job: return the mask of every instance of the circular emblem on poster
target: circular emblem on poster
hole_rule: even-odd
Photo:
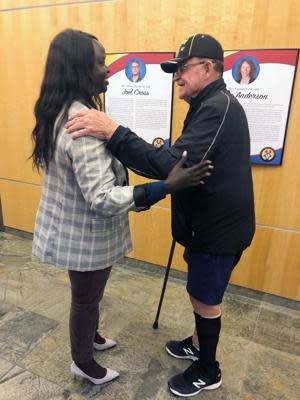
[[[270,147],[266,147],[262,149],[260,153],[260,156],[263,161],[268,162],[272,161],[275,157],[276,153],[274,149]]]
[[[164,139],[159,137],[155,137],[157,138],[154,138],[152,142],[153,146],[158,148],[164,145],[165,143]]]

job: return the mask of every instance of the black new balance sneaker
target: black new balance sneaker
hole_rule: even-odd
[[[167,342],[166,347],[165,346],[167,353],[176,358],[183,359],[190,359],[194,361],[198,360],[199,356],[199,350],[194,346],[192,341],[192,337],[191,336],[181,341],[171,341]]]
[[[213,390],[219,388],[222,382],[221,376],[221,372],[218,361],[213,372],[204,369],[199,360],[194,362],[187,370],[182,373],[172,377],[168,382],[169,388],[172,393],[178,396],[184,397],[188,397],[193,396],[199,394],[203,390]]]

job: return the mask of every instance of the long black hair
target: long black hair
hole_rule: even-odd
[[[98,40],[95,36],[76,30],[67,29],[56,36],[51,42],[46,63],[44,76],[41,87],[40,95],[35,105],[34,112],[36,120],[36,124],[32,132],[34,147],[31,157],[35,168],[42,167],[48,169],[49,163],[53,157],[55,149],[57,136],[60,127],[66,122],[67,118],[68,110],[73,101],[77,100],[82,102],[90,108],[102,109],[102,106],[99,94],[95,94],[95,79],[94,74],[95,56],[93,44],[93,40]],[[63,109],[62,114],[54,128],[55,120]]]

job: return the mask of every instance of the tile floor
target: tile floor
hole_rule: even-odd
[[[31,260],[31,239],[29,235],[22,236],[0,231],[0,400],[79,400],[83,399],[130,400],[155,400],[176,399],[168,392],[167,381],[169,377],[183,370],[189,365],[189,361],[177,360],[167,355],[164,349],[165,342],[170,339],[179,339],[189,335],[193,326],[193,316],[185,290],[185,273],[171,271],[157,331],[152,326],[156,312],[165,270],[161,268],[126,258],[114,267],[101,307],[101,331],[119,342],[117,347],[95,356],[96,360],[120,372],[120,377],[117,381],[98,387],[81,380],[73,380],[69,374],[70,360],[68,329],[68,318],[70,299],[68,276],[64,271]],[[236,287],[230,286],[226,294],[222,309],[223,314],[222,327],[218,356],[223,372],[223,386],[215,391],[201,393],[194,399],[213,400],[300,400],[300,303]]]

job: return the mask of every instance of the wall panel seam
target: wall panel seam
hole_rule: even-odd
[[[262,224],[256,224],[257,227],[262,228],[270,229],[280,231],[296,234],[300,235],[300,230],[296,229],[292,229],[284,227],[278,227],[270,225]]]
[[[29,10],[43,8],[49,8],[67,6],[77,5],[92,4],[102,3],[104,2],[113,1],[111,0],[82,0],[77,2],[75,1],[65,2],[53,4],[49,4],[32,6],[27,6],[8,8],[0,9],[0,12],[10,12],[24,10]]]
[[[11,179],[3,178],[0,177],[0,182],[14,183],[23,184],[39,187],[41,187],[44,185],[42,184],[35,184],[37,183],[23,181]]]

